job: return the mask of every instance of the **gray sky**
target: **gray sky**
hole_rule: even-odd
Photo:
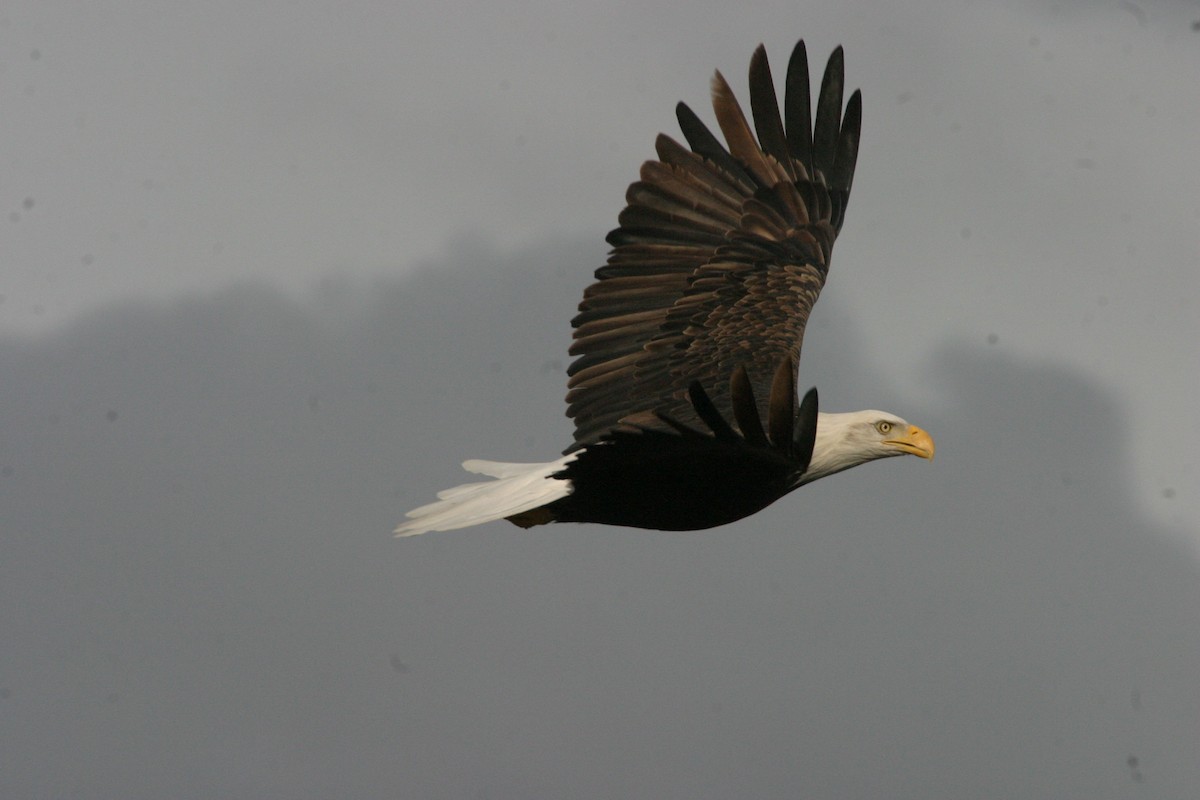
[[[747,4],[678,10],[677,4],[429,4],[429,9],[307,4],[8,4],[0,22],[0,496],[0,794],[72,797],[1032,797],[1185,797],[1200,794],[1200,528],[1194,402],[1200,353],[1200,186],[1197,4]],[[738,525],[692,535],[577,526],[521,531],[503,524],[397,542],[387,535],[404,511],[461,479],[460,459],[548,460],[570,441],[562,401],[570,318],[635,171],[683,98],[706,117],[707,77],[719,66],[743,99],[748,55],[763,40],[779,72],[800,35],[818,63],[837,42],[846,45],[848,83],[864,88],[864,141],[847,221],[807,342],[800,383],[819,386],[827,409],[887,408],[931,430],[940,447],[936,463],[897,459],[817,483]]]

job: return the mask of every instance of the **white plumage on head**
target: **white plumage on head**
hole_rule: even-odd
[[[864,410],[855,412],[833,413],[818,413],[816,435],[811,461],[799,484],[803,485],[816,480],[877,459],[909,454],[931,459],[933,452],[933,441],[926,433],[893,414],[876,410]]]

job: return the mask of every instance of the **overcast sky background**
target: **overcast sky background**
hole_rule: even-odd
[[[1172,798],[1200,796],[1200,525],[1195,401],[1200,360],[1200,91],[1200,3],[1192,2],[595,4],[7,3],[0,16],[0,795],[19,797],[623,797]],[[523,531],[504,524],[395,542],[388,534],[405,511],[460,480],[461,459],[549,460],[571,440],[562,400],[570,318],[636,171],[681,98],[707,118],[708,76],[720,67],[743,100],[749,54],[764,41],[780,79],[793,41],[804,36],[817,73],[834,45],[846,46],[847,84],[864,89],[864,133],[853,198],[800,370],[828,410],[883,407],[931,430],[940,448],[934,464],[899,458],[817,483],[742,523],[691,535],[567,525]]]

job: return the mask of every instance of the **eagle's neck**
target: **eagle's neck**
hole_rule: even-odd
[[[808,468],[801,478],[798,485],[802,485],[862,464],[880,457],[879,453],[858,443],[852,435],[864,412],[818,413],[816,434],[812,457]]]

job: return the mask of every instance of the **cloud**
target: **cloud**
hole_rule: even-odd
[[[603,256],[572,240],[506,253],[469,240],[409,277],[362,286],[335,282],[306,302],[251,284],[167,304],[117,304],[52,334],[0,341],[0,508],[4,509],[0,678],[1,787],[6,795],[178,796],[796,797],[1128,796],[1189,797],[1200,784],[1195,760],[1197,564],[1177,536],[1142,517],[1129,489],[1127,412],[1088,376],[1050,362],[1023,362],[986,343],[946,345],[927,375],[939,402],[922,408],[877,378],[874,349],[831,295],[806,349],[801,380],[849,405],[888,406],[932,430],[940,448],[934,465],[907,459],[869,466],[810,486],[736,526],[686,535],[567,525],[524,531],[502,524],[396,542],[388,534],[404,510],[457,479],[460,458],[545,459],[569,443],[562,407],[567,324],[587,270]]]

